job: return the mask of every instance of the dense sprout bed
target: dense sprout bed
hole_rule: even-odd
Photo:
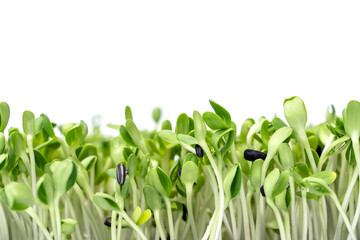
[[[359,169],[360,165],[359,134],[360,130],[360,103],[352,100],[338,117],[331,106],[326,113],[326,121],[318,125],[307,127],[307,112],[303,102],[298,96],[284,100],[284,119],[248,119],[241,125],[235,125],[226,109],[211,100],[212,111],[201,114],[196,110],[191,117],[182,112],[175,123],[166,120],[161,122],[161,110],[156,108],[153,112],[153,118],[158,127],[153,130],[138,130],[129,107],[125,109],[125,122],[121,125],[108,125],[114,132],[115,137],[104,136],[96,125],[90,135],[85,122],[56,125],[43,113],[37,119],[31,111],[24,111],[22,129],[11,127],[7,129],[9,134],[4,134],[10,115],[9,106],[3,101],[0,106],[0,239],[115,239],[325,239],[360,239],[359,217],[360,213]],[[55,128],[59,129],[61,134],[56,134]]]

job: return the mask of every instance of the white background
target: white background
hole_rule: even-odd
[[[184,112],[191,116],[194,109],[201,112],[212,110],[207,100],[212,99],[227,108],[239,126],[245,118],[251,117],[256,119],[263,115],[270,119],[276,114],[281,117],[283,100],[294,95],[300,96],[306,104],[309,123],[318,123],[324,120],[327,105],[334,104],[339,115],[350,99],[360,100],[358,81],[360,77],[360,2],[339,1],[162,1],[1,1],[0,6],[0,101],[6,101],[11,107],[10,125],[20,127],[23,110],[31,110],[37,116],[44,112],[56,123],[77,122],[82,119],[90,124],[92,115],[101,114],[103,126],[107,123],[124,124],[124,109],[127,104],[132,107],[135,123],[141,128],[153,128],[154,124],[151,118],[152,109],[157,106],[163,108],[163,119],[169,119],[174,122],[179,114]],[[104,128],[106,132],[117,134],[112,130]]]

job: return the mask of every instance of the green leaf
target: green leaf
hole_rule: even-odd
[[[261,186],[261,182],[262,166],[264,161],[262,159],[258,159],[254,161],[251,166],[249,180],[250,178],[250,182],[254,189],[258,191],[259,190]]]
[[[183,113],[179,115],[177,119],[175,131],[178,134],[188,134],[189,130],[189,117],[184,113]]]
[[[65,136],[65,140],[67,144],[71,147],[75,145],[76,145],[80,144],[84,136],[83,135],[83,128],[81,124],[75,124],[71,129],[66,132]]]
[[[0,134],[0,154],[4,153],[6,145],[6,141],[5,136],[1,131]]]
[[[53,182],[49,174],[45,173],[37,182],[36,188],[37,196],[41,202],[47,205],[48,205],[53,202],[54,190]]]
[[[214,130],[224,129],[228,128],[227,124],[216,114],[211,112],[207,112],[203,113],[203,116],[202,116],[205,122],[209,127],[210,128]]]
[[[295,171],[300,174],[301,177],[304,178],[308,177],[310,174],[308,166],[303,162],[300,162],[295,165]]]
[[[110,168],[107,170],[107,174],[112,178],[116,180],[117,179],[116,174],[116,168]]]
[[[287,127],[287,126],[280,118],[276,117],[275,116],[272,120],[272,125],[276,131],[281,128],[283,127]]]
[[[128,132],[136,146],[144,153],[146,153],[148,152],[145,144],[138,129],[132,120],[128,119],[125,125]]]
[[[165,141],[169,143],[178,144],[179,142],[175,133],[170,130],[163,130],[158,132],[158,136]]]
[[[198,141],[193,137],[189,135],[180,134],[179,133],[177,137],[178,139],[178,140],[187,145],[194,145],[198,144]]]
[[[194,162],[197,166],[199,161],[199,159],[197,155],[193,153],[187,153],[184,158],[183,163],[184,165],[187,161],[191,161]]]
[[[35,131],[34,135],[37,135],[42,132],[43,127],[44,123],[44,119],[41,117],[39,117],[35,119]]]
[[[77,221],[70,218],[65,218],[67,219],[62,219],[61,222],[61,233],[67,235],[71,234],[76,231],[75,227],[77,223]]]
[[[127,130],[125,126],[121,125],[119,129],[120,133],[121,136],[126,143],[131,146],[136,147],[137,147],[132,138]]]
[[[8,123],[10,116],[10,110],[9,105],[5,102],[1,102],[0,105],[0,132],[4,132],[4,130],[6,127]]]
[[[275,202],[278,207],[283,211],[288,211],[288,205],[286,199],[287,193],[286,189],[285,191],[283,191],[275,197]]]
[[[132,214],[132,218],[135,223],[137,222],[141,215],[141,209],[138,205],[133,211]]]
[[[360,134],[360,102],[353,100],[348,103],[345,113],[347,114],[343,115],[344,123],[345,130],[347,134],[351,137],[355,136],[358,138]]]
[[[272,197],[275,197],[281,193],[287,188],[289,181],[289,175],[287,171],[282,171],[280,175],[276,184],[274,187],[272,194]]]
[[[161,130],[170,130],[171,132],[172,128],[172,125],[170,121],[168,120],[164,120],[162,123]]]
[[[7,154],[4,153],[0,155],[0,172],[2,170],[5,165],[7,157]]]
[[[159,193],[153,186],[147,185],[143,188],[143,191],[145,199],[147,205],[153,212],[155,211],[159,211],[162,207],[162,202],[161,197]]]
[[[14,148],[14,151],[17,156],[21,156],[26,155],[26,145],[23,136],[18,132],[14,132],[10,134],[10,139]]]
[[[97,161],[97,157],[93,155],[94,156],[89,156],[82,160],[81,161],[82,164],[87,171],[90,171],[95,165]]]
[[[239,164],[236,164],[230,168],[227,172],[224,178],[223,183],[225,195],[225,198],[229,201],[233,199],[239,194],[241,186],[241,178],[242,178],[240,166]]]
[[[93,198],[93,200],[97,206],[104,210],[109,211],[118,211],[120,210],[118,205],[116,202],[116,201],[113,196],[110,195],[105,193],[96,193]]]
[[[81,161],[90,156],[97,156],[97,149],[95,145],[90,143],[86,143],[88,144],[83,145],[81,149],[79,154],[78,155],[78,159]]]
[[[231,124],[231,117],[228,111],[224,108],[218,104],[211,100],[209,100],[210,103],[212,107],[215,112],[225,123],[229,128]]]
[[[292,129],[288,127],[283,127],[276,131],[271,137],[268,143],[268,149],[267,158],[272,159],[275,155],[277,152],[279,147],[287,138],[291,136],[292,132]]]
[[[285,100],[283,105],[284,109],[284,114],[286,119],[289,124],[294,130],[298,132],[304,130],[307,122],[307,113],[305,105],[301,98],[295,96]]]
[[[252,125],[254,125],[255,121],[254,120],[249,118],[250,119],[246,119],[243,124],[240,131],[240,142],[242,143],[246,143],[246,141],[247,135]]]
[[[272,199],[273,197],[273,192],[275,188],[276,183],[277,183],[280,176],[280,172],[279,169],[275,168],[266,176],[264,183],[264,188],[265,194],[267,198]]]
[[[308,186],[309,190],[315,194],[320,196],[325,195],[331,194],[331,190],[330,189],[327,185],[326,182],[319,178],[307,177],[308,178],[304,178],[303,180],[306,184]]]
[[[34,151],[35,163],[38,168],[42,170],[44,170],[44,168],[47,163],[47,161],[43,154],[39,151],[34,149]]]
[[[269,122],[268,120],[264,120],[261,126],[261,130],[260,131],[261,137],[263,141],[265,144],[266,146],[268,143],[270,138],[269,131]]]
[[[195,134],[195,138],[200,144],[205,143],[205,140],[207,132],[205,123],[200,114],[198,111],[194,111],[193,113],[194,123]]]
[[[330,184],[335,181],[336,177],[337,176],[335,172],[329,171],[321,171],[323,172],[316,173],[311,175],[310,177],[314,178],[318,178],[322,180],[327,184]]]
[[[169,197],[171,193],[172,185],[171,180],[162,169],[158,167],[155,171],[155,169],[150,169],[148,175],[150,182],[156,189],[159,192],[163,195]]]
[[[181,173],[181,178],[180,178],[184,185],[190,185],[192,186],[198,179],[200,174],[198,166],[192,161],[188,161],[183,165]]]
[[[34,136],[35,134],[35,118],[33,113],[29,111],[24,111],[22,118],[23,122],[23,129],[26,135],[29,135]]]
[[[5,186],[4,191],[4,192],[0,194],[1,195],[1,199],[11,210],[18,211],[22,211],[33,205],[35,201],[30,187],[23,183],[11,182]]]
[[[57,193],[57,194],[62,195],[72,188],[76,181],[77,175],[77,169],[75,165],[71,159],[70,158],[57,163],[56,164],[52,169],[51,169],[53,173],[52,176],[54,182],[54,186]]]
[[[284,170],[295,167],[294,166],[294,158],[292,150],[290,148],[289,144],[285,143],[281,143],[278,150],[279,159],[280,163]]]
[[[125,109],[125,119],[128,120],[128,119],[133,120],[132,112],[130,107],[128,106],[126,106]]]
[[[54,131],[53,126],[48,117],[48,116],[43,113],[43,114],[39,115],[43,118],[44,122],[43,120],[43,125],[45,132],[50,136],[48,137],[55,138],[55,134]]]
[[[127,167],[128,173],[130,177],[135,177],[138,163],[138,161],[137,157],[133,154],[131,154],[128,159],[127,163]]]
[[[153,119],[157,124],[160,120],[161,116],[161,109],[157,107],[158,108],[154,108],[152,114]]]
[[[136,222],[137,225],[141,225],[148,221],[150,219],[151,215],[152,215],[150,210],[148,209],[147,209],[143,212],[142,212],[141,216],[139,218]]]

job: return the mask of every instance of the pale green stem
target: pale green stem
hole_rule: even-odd
[[[117,215],[116,211],[112,211],[111,222],[111,240],[115,240],[117,239],[116,236],[116,225]]]
[[[244,187],[244,179],[242,179],[241,182],[240,197],[241,199],[242,211],[244,222],[244,231],[245,237],[246,239],[250,239],[250,231],[248,210],[246,202],[246,199]],[[233,143],[231,147],[231,151],[232,157],[237,164],[238,160],[236,153],[236,150],[235,143]],[[253,222],[252,219],[251,221]]]
[[[182,212],[178,212],[177,218],[176,218],[174,231],[175,239],[179,239],[178,234],[179,230],[179,226],[182,219]]]
[[[67,203],[67,205],[70,211],[70,213],[73,219],[77,220],[76,217],[75,211],[74,210],[73,205],[68,195],[66,195],[68,194],[64,195],[65,200]],[[80,230],[79,224],[76,224],[75,227],[75,233],[78,239],[81,240],[82,238]]]
[[[7,222],[4,211],[2,206],[2,202],[0,202],[0,217],[3,222],[2,224],[3,228],[2,232],[4,237],[4,239],[9,239],[9,234]]]
[[[295,203],[296,198],[295,195],[295,185],[294,180],[292,176],[289,177],[290,187],[291,200],[290,205],[290,214],[292,234],[292,238],[293,240],[297,240],[297,225],[296,220]]]
[[[136,183],[134,178],[130,178],[130,184],[132,192],[133,210],[134,209],[138,206],[137,193],[138,195],[137,191],[137,188]]]
[[[287,240],[291,240],[292,239],[291,236],[290,222],[289,213],[288,211],[282,211],[284,218],[285,231],[286,237]]]
[[[61,239],[61,217],[59,207],[60,198],[59,196],[55,196],[54,203],[55,213],[55,217],[57,232],[57,239]]]
[[[126,221],[135,232],[139,235],[141,239],[146,240],[146,238],[141,228],[134,223],[133,221],[127,214],[124,210],[120,210],[119,212],[118,210],[119,215]],[[159,219],[159,213],[158,211],[158,216],[157,216]],[[156,214],[154,212],[154,218]],[[155,219],[156,221],[156,218]]]
[[[222,223],[223,219],[224,209],[224,192],[222,180],[222,175],[218,168],[216,163],[211,154],[210,150],[205,142],[201,144],[201,146],[206,154],[211,164],[214,171],[214,173],[218,182],[219,192],[219,209],[218,211],[219,215],[217,218],[217,223],[215,237],[217,238],[220,233]]]
[[[237,239],[238,237],[238,235],[236,223],[235,212],[234,207],[232,201],[230,201],[229,204],[229,208],[230,216],[232,227],[232,235],[233,233],[232,237],[233,239]]]
[[[226,216],[226,214],[224,214],[223,217],[223,221],[227,232],[230,238],[234,235],[233,234],[228,220]]]
[[[251,234],[251,237],[254,238],[255,238],[255,227],[253,214],[251,206],[251,201],[254,191],[252,187],[250,191],[249,189],[246,196],[247,210],[248,208],[249,218]]]
[[[332,190],[330,196],[330,197],[334,202],[343,219],[348,230],[353,240],[355,240],[357,239],[355,234],[352,228],[348,218],[347,218],[346,214],[342,208],[336,195]]]
[[[360,173],[360,156],[359,141],[359,137],[357,134],[353,137],[352,138],[352,144],[355,156],[356,162]],[[354,217],[352,224],[352,228],[354,232],[355,231],[360,215],[360,190],[359,188],[358,199],[356,209]],[[359,187],[360,189],[360,185],[359,183]]]
[[[122,218],[123,217],[119,216],[118,223],[117,236],[117,240],[120,240],[121,238],[122,223]]]
[[[197,229],[196,231],[196,226],[193,213],[192,200],[192,185],[187,184],[185,185],[186,189],[186,199],[188,212],[188,216],[190,223],[191,228],[193,237],[194,240],[197,240],[198,238]]]
[[[267,204],[271,207],[274,213],[279,227],[280,235],[281,239],[286,239],[285,229],[283,223],[280,212],[279,211],[275,204],[274,204],[272,200],[267,200]]]
[[[327,239],[327,226],[326,221],[324,215],[324,211],[323,207],[324,203],[323,201],[324,199],[324,195],[317,200],[318,208],[318,212],[320,219],[322,233],[322,237],[323,239]]]
[[[352,191],[359,176],[359,173],[358,168],[355,168],[347,189],[344,197],[342,203],[342,209],[345,210],[349,207],[348,206],[352,192]],[[335,236],[336,239],[339,239],[341,235],[341,231],[342,227],[343,219],[339,216],[336,229]]]
[[[307,240],[308,221],[308,210],[306,193],[306,189],[305,188],[301,190],[302,197],[302,201],[303,221],[302,238],[303,240]]]
[[[154,213],[154,217],[157,228],[157,229],[159,232],[161,239],[166,239],[166,236],[164,230],[160,221],[160,214],[159,210],[155,210]],[[146,239],[144,235],[144,240]]]
[[[30,163],[32,188],[32,192],[35,198],[37,197],[36,189],[36,185],[37,179],[36,180],[35,159],[33,147],[33,138],[31,135],[27,135],[27,142],[30,159]],[[34,239],[38,239],[38,232],[37,225],[34,218],[33,223],[33,229]],[[33,205],[33,210],[34,208],[35,213],[37,213],[37,206],[35,205]]]
[[[39,227],[43,232],[46,238],[46,239],[51,240],[52,240],[52,238],[46,228],[40,220],[36,213],[35,212],[32,208],[29,208],[25,210],[26,212],[27,213],[33,218]]]
[[[174,230],[173,218],[172,214],[171,203],[168,197],[167,196],[163,196],[163,200],[164,198],[167,213],[169,228],[169,230],[170,240],[174,240],[175,239]]]
[[[55,240],[57,240],[57,230],[55,212],[55,208],[54,203],[50,203],[49,209],[50,215],[51,224],[52,228],[52,232]]]

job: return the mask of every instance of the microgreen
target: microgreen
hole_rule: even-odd
[[[359,221],[360,217],[360,124],[360,102],[350,101],[339,118],[333,105],[326,110],[323,123],[309,126],[306,106],[300,97],[290,97],[283,102],[285,120],[278,117],[254,119],[248,118],[240,125],[236,124],[227,109],[211,100],[208,110],[202,113],[194,111],[192,117],[182,112],[177,118],[175,124],[163,118],[161,108],[154,108],[152,118],[155,123],[153,129],[145,130],[138,128],[130,107],[126,105],[123,121],[109,126],[114,129],[114,136],[103,136],[98,123],[90,131],[84,121],[61,124],[53,123],[45,113],[37,116],[30,111],[23,111],[21,128],[9,127],[10,107],[3,101],[0,105],[0,239],[86,239],[143,239],[262,239],[358,239],[360,235]],[[55,135],[59,129],[63,136]]]

